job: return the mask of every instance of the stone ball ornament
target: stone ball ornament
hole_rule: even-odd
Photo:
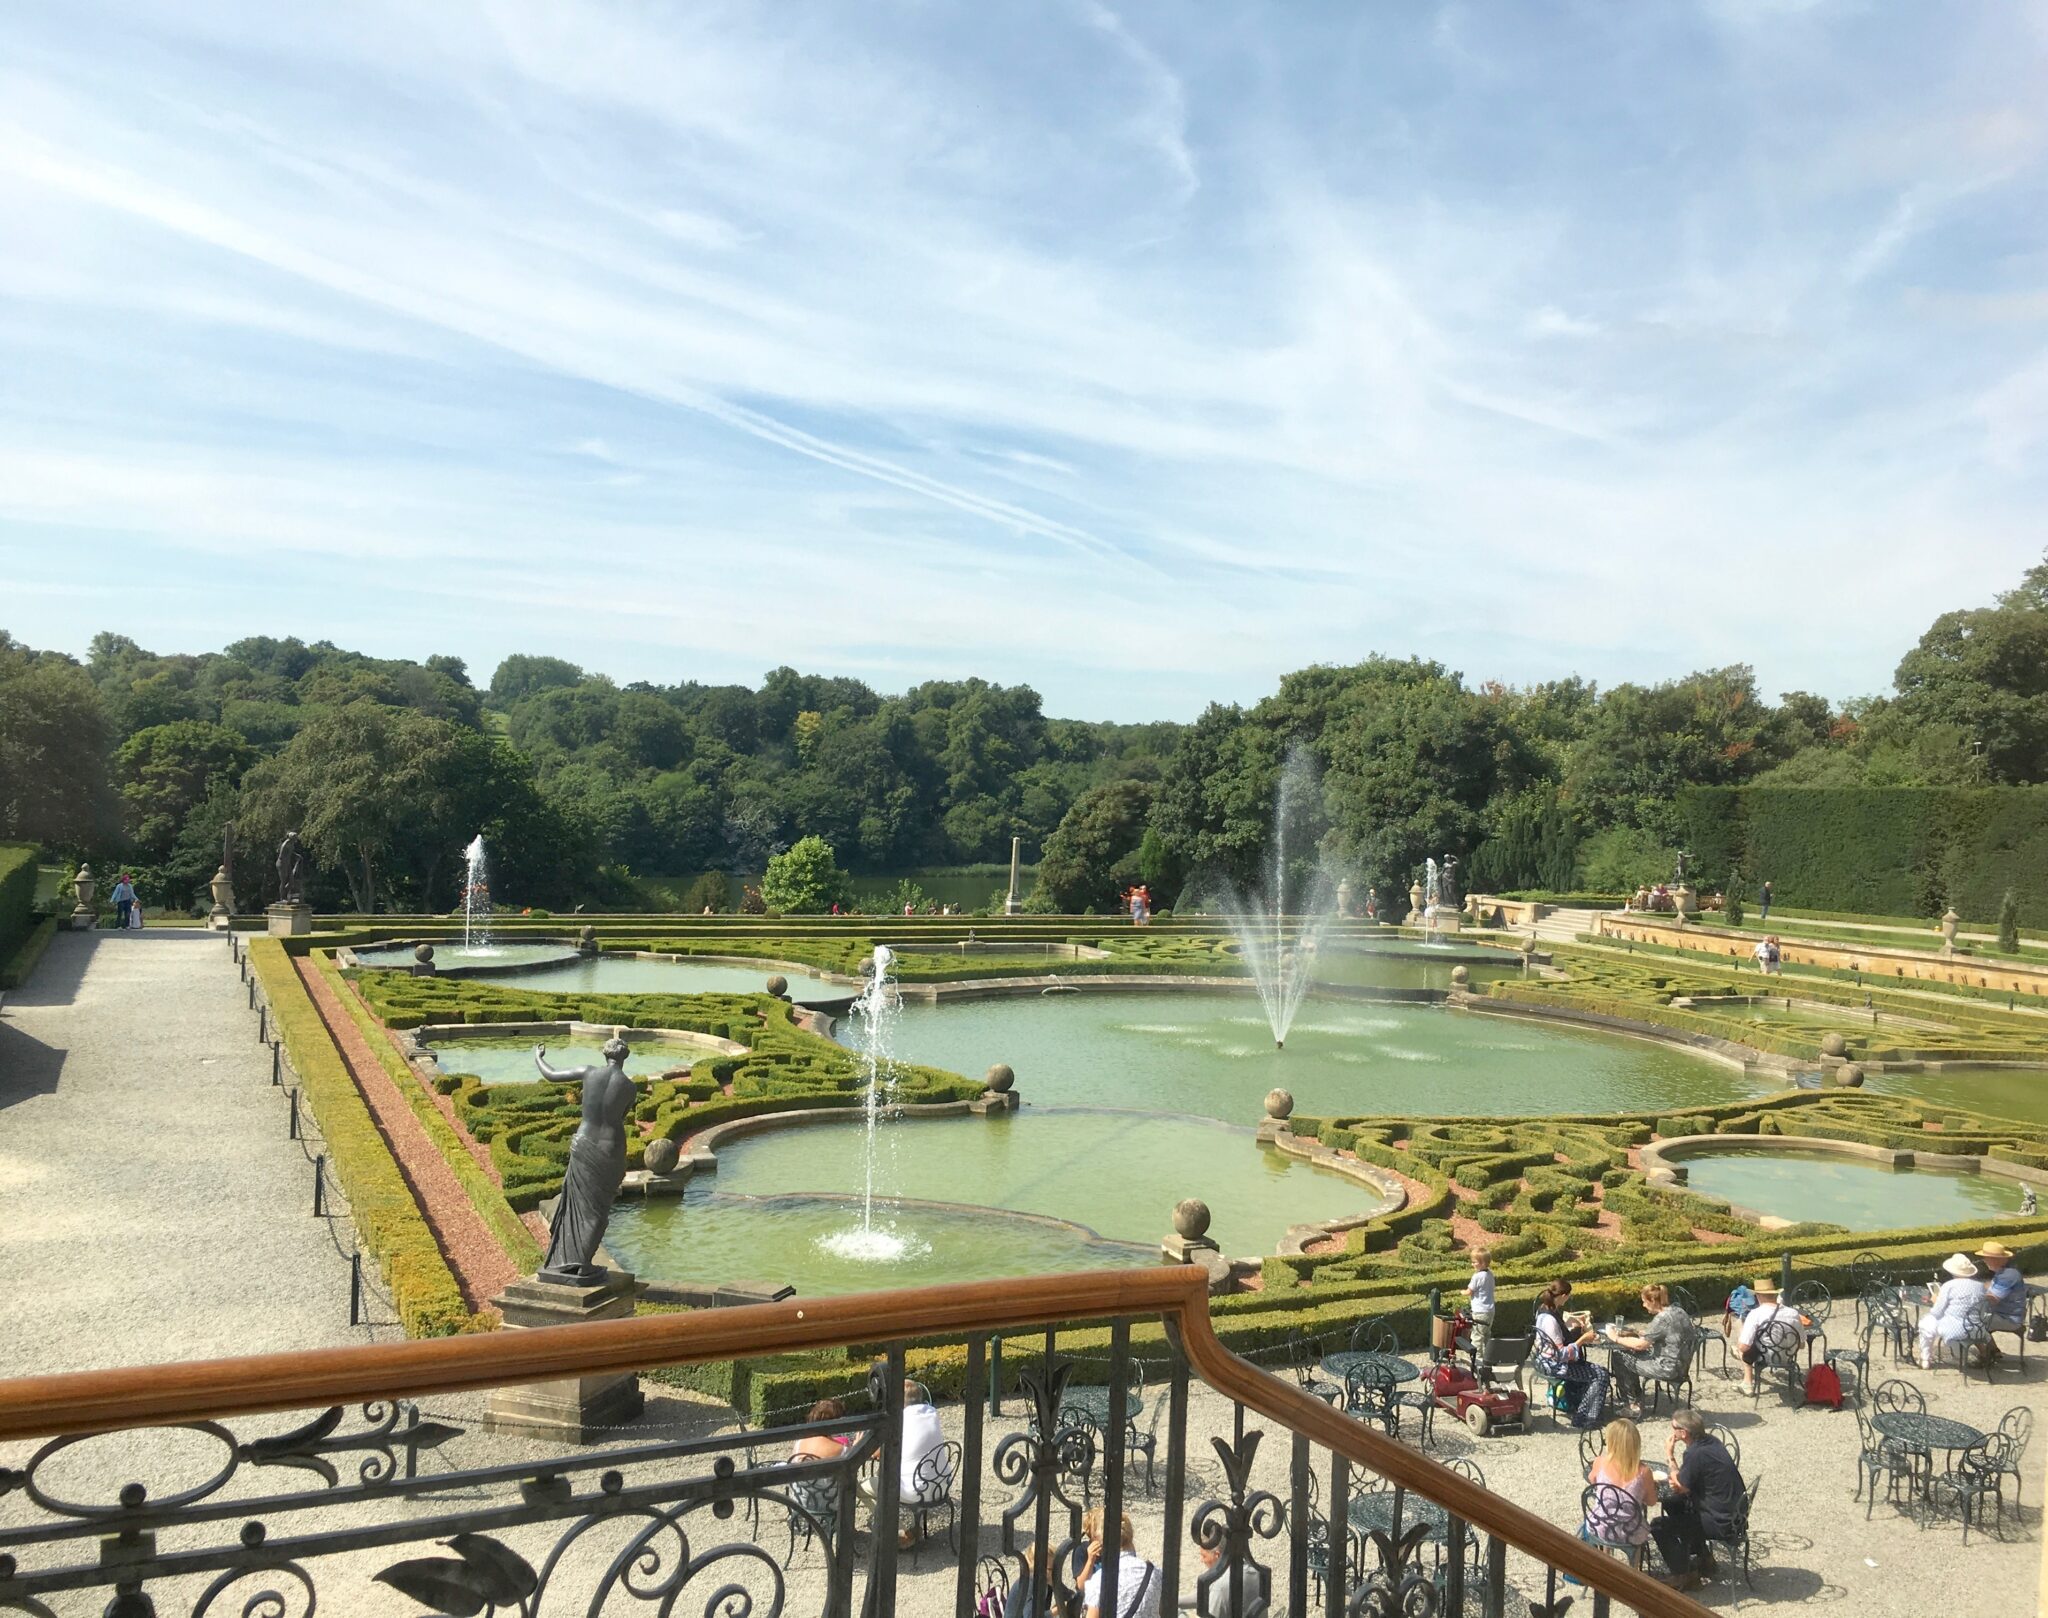
[[[1823,1056],[1838,1058],[1844,1056],[1847,1051],[1847,1041],[1841,1033],[1830,1031],[1823,1036],[1820,1046]]]
[[[1187,1198],[1177,1203],[1173,1211],[1173,1222],[1176,1233],[1185,1239],[1192,1240],[1205,1236],[1211,1222],[1211,1211],[1206,1203],[1196,1198]]]
[[[1008,1093],[1015,1083],[1015,1073],[1009,1064],[999,1062],[990,1066],[985,1077],[985,1083],[988,1090],[998,1094]]]
[[[679,1147],[674,1139],[664,1136],[647,1143],[643,1155],[643,1164],[649,1172],[656,1175],[665,1176],[673,1172],[679,1160]]]
[[[435,956],[434,946],[430,943],[421,943],[415,947],[413,952],[415,961],[423,965],[431,964]]]
[[[1264,1109],[1267,1116],[1275,1120],[1287,1120],[1291,1115],[1295,1104],[1293,1095],[1284,1088],[1274,1088],[1268,1092],[1264,1100]]]
[[[1851,1063],[1839,1068],[1832,1077],[1837,1086],[1853,1088],[1859,1088],[1864,1084],[1865,1076],[1862,1066]]]
[[[1463,989],[1467,987],[1469,983],[1470,974],[1467,966],[1461,964],[1453,967],[1450,976],[1450,980],[1454,988]]]
[[[777,974],[768,977],[766,981],[766,992],[772,996],[779,998],[786,998],[788,994],[788,983],[785,976]]]

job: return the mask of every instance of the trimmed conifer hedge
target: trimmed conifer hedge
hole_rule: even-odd
[[[6,966],[28,941],[36,926],[35,899],[37,880],[37,846],[25,843],[0,843],[0,966]]]
[[[1773,882],[1775,901],[1790,907],[1932,920],[1950,903],[1966,918],[1993,918],[2007,887],[2017,889],[2022,927],[2048,926],[2048,788],[1695,788],[1682,791],[1677,804],[1697,869],[1711,874],[1736,868]]]

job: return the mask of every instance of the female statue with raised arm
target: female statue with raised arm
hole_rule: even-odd
[[[546,1081],[582,1085],[582,1119],[571,1143],[568,1166],[552,1223],[550,1244],[538,1279],[569,1284],[589,1284],[602,1280],[606,1271],[594,1262],[626,1167],[625,1122],[635,1103],[635,1088],[623,1069],[629,1048],[619,1031],[603,1046],[604,1066],[554,1070],[545,1061],[545,1046],[535,1046],[536,1067]]]

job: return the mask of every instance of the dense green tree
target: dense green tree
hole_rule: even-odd
[[[831,845],[817,835],[800,839],[787,850],[768,859],[761,887],[761,897],[770,910],[791,914],[822,913],[836,903],[845,906],[851,903],[851,888],[844,872],[837,865]]]
[[[1895,678],[1900,714],[1918,726],[1955,726],[1978,745],[1988,780],[1999,783],[2048,781],[2048,558],[2027,572],[2020,587],[2001,596],[1996,606],[1943,613],[1900,662]]]
[[[1078,799],[1046,842],[1038,868],[1038,888],[1061,912],[1106,911],[1116,909],[1121,891],[1140,878],[1139,848],[1146,834],[1146,821],[1153,804],[1154,790],[1150,783],[1128,778],[1095,787]]]
[[[41,658],[10,648],[0,648],[0,838],[27,840],[70,851],[95,847],[112,828],[108,764],[109,729],[100,693],[86,671],[65,659]]]
[[[503,712],[525,698],[543,690],[580,684],[586,676],[580,668],[559,658],[514,653],[502,660],[494,673],[488,693],[489,705]]]
[[[138,730],[123,743],[115,757],[114,778],[123,802],[127,828],[143,858],[154,862],[166,858],[191,812],[208,797],[215,781],[233,788],[256,757],[256,751],[239,733],[200,720],[182,720]]]

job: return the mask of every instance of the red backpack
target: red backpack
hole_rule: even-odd
[[[1807,1372],[1804,1388],[1804,1399],[1807,1404],[1823,1404],[1837,1411],[1843,1406],[1843,1394],[1838,1372],[1831,1364],[1823,1362],[1812,1365]]]

